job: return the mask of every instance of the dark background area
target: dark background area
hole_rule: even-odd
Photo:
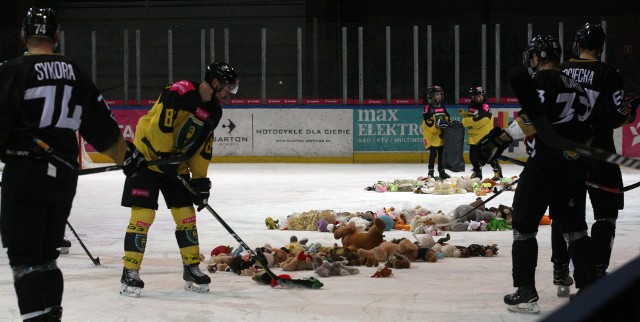
[[[454,24],[460,27],[460,82],[461,96],[465,96],[467,88],[481,84],[481,24],[487,25],[487,92],[493,97],[495,84],[495,25],[500,24],[500,82],[501,96],[511,96],[507,78],[509,69],[521,63],[520,55],[527,42],[527,24],[532,23],[534,34],[558,34],[558,22],[564,25],[564,57],[571,57],[572,34],[585,22],[607,21],[606,61],[619,67],[625,79],[627,95],[640,94],[640,59],[637,50],[640,45],[640,2],[602,1],[548,1],[464,0],[444,1],[286,0],[278,1],[255,0],[217,1],[15,1],[5,4],[0,14],[0,59],[4,60],[21,55],[24,49],[18,35],[22,17],[30,6],[48,6],[59,10],[62,29],[65,33],[65,55],[82,65],[87,71],[91,70],[91,31],[96,33],[97,85],[109,99],[122,99],[124,91],[124,29],[128,30],[129,62],[129,97],[135,97],[135,31],[140,30],[141,46],[141,98],[154,98],[168,79],[167,31],[173,32],[173,79],[200,79],[200,32],[205,29],[207,42],[206,55],[208,63],[210,29],[214,29],[216,60],[224,60],[224,29],[229,33],[229,62],[240,72],[241,86],[238,98],[261,98],[261,28],[267,29],[267,98],[297,98],[297,28],[303,28],[303,98],[342,98],[342,28],[347,27],[348,51],[348,97],[358,99],[358,28],[363,27],[364,51],[364,98],[386,99],[385,28],[391,27],[392,98],[413,98],[413,28],[417,25],[419,34],[419,79],[420,97],[425,96],[427,85],[427,25],[432,27],[433,57],[433,82],[445,87],[448,103],[453,103],[454,75]],[[317,69],[313,68],[313,27],[317,25]]]

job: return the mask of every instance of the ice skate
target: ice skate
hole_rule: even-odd
[[[142,288],[144,288],[144,282],[140,279],[139,275],[139,271],[137,270],[128,269],[124,268],[122,273],[121,282],[122,286],[120,292],[121,295],[133,297],[139,297],[141,293]]]
[[[503,178],[502,171],[500,170],[494,170],[494,176],[490,179],[494,181],[499,181]]]
[[[200,293],[205,293],[209,292],[209,285],[211,281],[210,277],[201,271],[198,264],[193,264],[189,265],[184,265],[183,278],[185,282],[185,290],[192,291]]]
[[[537,304],[538,299],[538,295],[534,287],[518,287],[515,293],[509,294],[504,296],[504,301],[508,306],[508,310],[512,312],[530,314],[537,314],[541,312]]]
[[[470,179],[473,179],[477,178],[481,180],[482,180],[482,173],[478,171],[473,171],[470,177]]]
[[[63,240],[60,245],[59,250],[61,254],[68,254],[71,246],[71,242],[65,237],[63,237]]]
[[[569,276],[569,272],[568,265],[564,267],[559,269],[554,269],[554,276],[553,283],[558,286],[557,295],[559,297],[569,297],[571,288],[570,287],[574,282],[570,275]]]
[[[596,265],[595,266],[595,279],[597,280],[606,277],[608,274],[607,269],[608,268],[603,265],[598,264]]]
[[[439,172],[439,176],[440,180],[443,180],[451,178],[449,174],[446,173],[444,169],[440,169]]]
[[[434,169],[432,169],[430,168],[428,172],[428,176],[431,178],[434,178]]]

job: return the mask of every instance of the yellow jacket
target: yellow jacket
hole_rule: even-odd
[[[430,147],[440,147],[444,145],[444,141],[442,131],[437,125],[438,124],[438,119],[448,122],[451,120],[445,106],[432,106],[431,104],[427,104],[424,109],[423,114],[423,120],[422,125],[424,141],[424,145],[427,150]]]
[[[475,105],[470,103],[469,112],[461,112],[462,120],[462,124],[465,128],[469,128],[468,133],[468,144],[472,145],[476,144],[494,128],[494,117],[491,112],[489,105],[485,103]]]

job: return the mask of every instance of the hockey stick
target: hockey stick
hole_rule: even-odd
[[[78,175],[85,175],[104,172],[110,171],[121,170],[123,166],[117,165],[110,166],[92,168],[82,169],[78,170]],[[164,159],[155,160],[147,161],[147,166],[154,166],[170,164],[179,163],[187,160],[187,156],[181,155],[176,157]]]
[[[214,217],[234,238],[250,255],[264,270],[267,275],[279,285],[287,287],[294,287],[318,289],[324,285],[319,280],[313,277],[309,277],[308,279],[286,279],[279,276],[269,269],[267,265],[260,260],[254,250],[247,245],[210,205],[205,203],[205,207]],[[197,195],[197,194],[186,179],[179,175],[177,177],[188,190],[191,194]]]
[[[78,175],[85,175],[105,172],[119,170],[123,167],[118,165],[112,165],[114,166],[109,166],[93,168],[82,169],[78,170]],[[182,162],[187,160],[187,156],[181,155],[180,156],[171,158],[147,161],[147,166],[156,166],[161,165],[172,164]],[[0,182],[0,186],[2,186],[2,182]]]
[[[612,187],[604,185],[598,184],[592,182],[586,181],[585,183],[587,186],[612,193],[623,193],[630,190],[640,187],[640,182],[635,183],[631,185],[620,188]],[[523,166],[525,165],[525,162],[517,159],[506,156],[499,156],[498,159],[518,165]]]
[[[516,179],[508,186],[495,193],[490,197],[485,200],[481,203],[477,205],[459,218],[466,218],[467,215],[489,202],[491,200],[495,198],[503,192],[511,189],[512,186],[517,183],[519,179]]]
[[[94,258],[82,241],[74,229],[68,221],[67,220],[67,225],[70,229],[80,244],[95,266],[100,266],[100,262],[99,257]]]

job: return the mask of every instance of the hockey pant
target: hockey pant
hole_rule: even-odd
[[[133,207],[131,213],[131,217],[129,225],[126,232],[124,246],[125,250],[125,254],[123,258],[125,268],[129,269],[140,270],[146,246],[148,232],[155,218],[155,212],[153,209]],[[182,261],[184,265],[199,263],[199,258],[200,252],[196,224],[196,219],[195,210],[190,207],[171,208],[171,213],[176,224],[175,235],[181,253]]]

